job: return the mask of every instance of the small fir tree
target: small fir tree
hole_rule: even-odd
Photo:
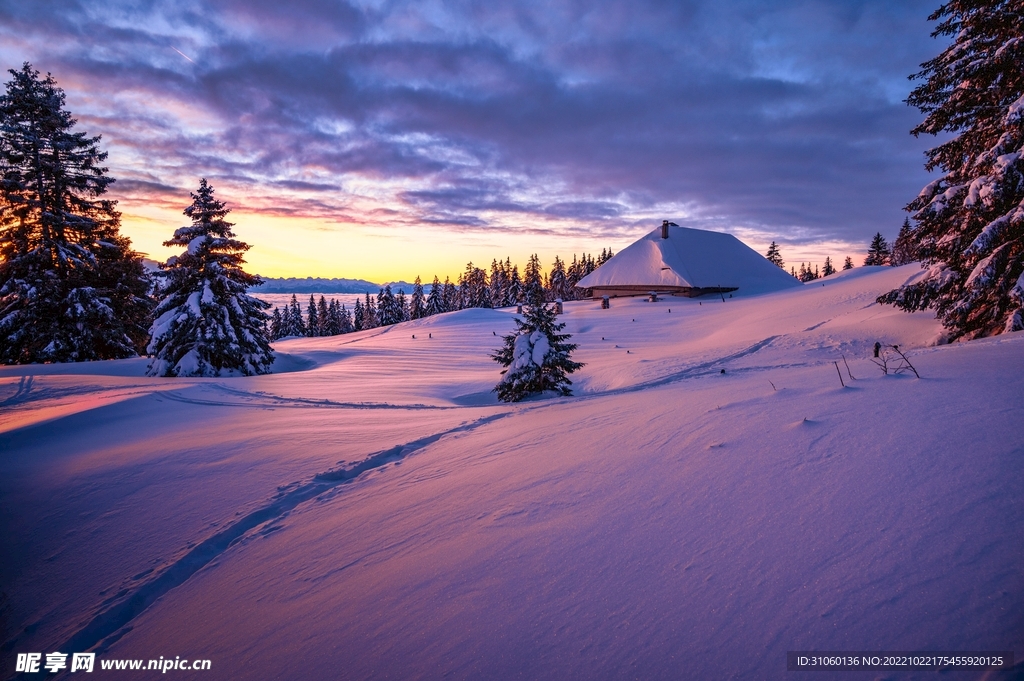
[[[500,400],[507,402],[517,402],[531,395],[550,391],[563,395],[572,395],[568,375],[582,368],[583,364],[571,360],[571,353],[579,346],[566,342],[572,335],[559,333],[565,328],[565,323],[558,323],[554,308],[543,304],[527,306],[522,319],[516,318],[517,331],[503,337],[504,346],[491,355],[493,359],[506,368],[502,373],[503,377],[494,389]]]
[[[890,249],[888,244],[879,231],[872,239],[868,252],[864,262],[864,266],[881,266],[888,265],[891,257]]]
[[[836,271],[832,263],[831,259],[827,256],[824,263],[822,270],[822,277],[827,277],[835,273]]]
[[[150,376],[218,376],[224,373],[249,375],[270,373],[273,356],[266,333],[267,303],[246,294],[246,289],[263,283],[260,278],[243,271],[243,254],[250,246],[235,239],[231,223],[223,220],[229,211],[222,202],[214,198],[214,189],[203,178],[197,191],[191,195],[194,202],[183,212],[192,220],[192,224],[178,229],[164,246],[185,246],[185,253],[170,258],[161,267],[166,283],[163,300],[158,304],[147,351],[155,357],[148,370]]]
[[[404,321],[403,311],[400,306],[389,285],[385,285],[378,294],[377,299],[377,317],[379,326],[387,326],[399,323]]]
[[[319,335],[324,336],[335,335],[330,331],[331,323],[329,306],[324,296],[322,294],[317,304],[317,314],[319,325]]]
[[[353,312],[353,331],[360,331],[364,329],[364,322],[365,312],[364,307],[359,299],[356,299]]]
[[[409,305],[409,317],[412,321],[426,316],[424,292],[420,277],[418,275],[415,279]]]
[[[432,316],[438,314],[444,313],[446,310],[444,298],[444,287],[439,281],[438,277],[435,275],[426,303],[425,316]]]
[[[776,265],[784,270],[784,263],[779,249],[775,241],[772,241],[765,256],[768,261]]]
[[[917,256],[915,238],[909,220],[905,218],[904,222],[892,247],[892,253],[890,259],[890,264],[895,267],[911,263],[917,260]]]
[[[854,268],[852,257],[846,255],[842,269],[846,271]]]
[[[544,302],[545,294],[542,278],[540,261],[537,254],[531,254],[524,272],[523,286],[524,302],[531,306],[536,306],[540,305]]]
[[[321,320],[317,306],[313,295],[311,293],[307,307],[306,335],[310,337],[316,337],[321,335]]]

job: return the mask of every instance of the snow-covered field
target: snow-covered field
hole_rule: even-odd
[[[503,405],[491,393],[500,369],[488,356],[513,325],[510,311],[468,310],[356,334],[279,342],[276,375],[227,379],[149,379],[144,360],[0,368],[0,575],[4,679],[14,671],[14,653],[99,650],[99,658],[210,658],[212,672],[171,672],[177,678],[260,679],[784,679],[787,650],[1011,650],[1024,657],[1024,333],[937,347],[940,328],[929,313],[907,315],[872,300],[916,273],[911,267],[856,269],[791,291],[730,299],[615,299],[608,311],[591,301],[566,304],[564,319],[586,367],[573,377],[576,396]],[[921,374],[883,375],[869,360],[874,342],[901,345]],[[811,672],[798,678],[981,678],[983,673]]]

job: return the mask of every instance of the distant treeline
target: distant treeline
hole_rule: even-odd
[[[508,258],[503,262],[494,259],[489,273],[470,262],[455,284],[447,277],[442,284],[436,275],[427,294],[418,276],[408,297],[402,287],[396,293],[390,284],[383,286],[374,297],[368,293],[349,310],[346,305],[322,295],[318,302],[311,294],[304,312],[295,294],[289,304],[273,309],[269,332],[272,339],[299,336],[330,336],[384,326],[466,308],[500,308],[524,303],[531,304],[582,299],[590,296],[591,290],[575,288],[578,282],[612,257],[612,251],[605,248],[596,258],[585,253],[567,266],[557,255],[547,275],[542,272],[539,257],[535,254],[531,256],[521,276],[518,266],[512,264]]]

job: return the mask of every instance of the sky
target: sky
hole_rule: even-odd
[[[920,65],[946,44],[930,36],[937,1],[715,0],[530,1],[499,3],[489,1],[197,0],[0,0],[0,69],[18,68],[25,61],[55,77],[82,132],[101,135],[124,232],[137,249],[160,261],[177,252],[161,245],[186,220],[181,213],[203,176],[230,207],[239,238],[250,243],[248,270],[271,277],[348,277],[375,281],[456,276],[469,261],[486,268],[494,257],[522,263],[537,252],[546,268],[554,257],[621,249],[668,219],[682,226],[730,232],[761,252],[775,239],[787,264],[853,256],[858,265],[875,231],[893,240],[905,216],[903,208],[928,181],[923,152],[937,141],[908,134],[923,116],[904,103]]]

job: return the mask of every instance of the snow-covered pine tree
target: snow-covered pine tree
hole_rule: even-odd
[[[399,290],[395,296],[396,302],[401,312],[401,321],[408,321],[410,317],[409,303],[403,288]]]
[[[506,299],[509,306],[517,305],[523,301],[523,285],[519,273],[517,265],[513,266],[509,280]]]
[[[895,267],[911,263],[917,261],[916,245],[913,231],[908,219],[905,218],[904,222],[892,247],[892,251],[890,259],[890,264]]]
[[[844,271],[849,270],[854,268],[854,263],[853,265],[852,257],[846,256],[844,261],[843,268]]]
[[[505,286],[501,264],[496,259],[492,259],[490,274],[488,278],[488,296],[491,308],[499,308],[504,306],[503,294],[503,290]]]
[[[330,329],[331,321],[328,303],[322,294],[317,304],[317,314],[319,325],[319,335],[324,336],[334,335]]]
[[[461,277],[459,296],[462,302],[462,308],[487,308],[491,307],[489,286],[486,273],[483,269],[476,267],[470,261]]]
[[[565,327],[565,323],[558,323],[554,308],[543,304],[526,306],[522,320],[515,317],[516,331],[503,337],[504,346],[491,355],[494,360],[506,368],[502,373],[503,377],[495,387],[499,399],[506,402],[518,402],[530,395],[550,391],[563,395],[571,395],[569,375],[585,365],[571,360],[571,353],[578,348],[576,344],[566,342],[572,335],[560,333]]]
[[[445,311],[455,311],[461,309],[461,303],[458,288],[450,280],[447,276],[443,288],[442,295]]]
[[[829,256],[827,256],[824,262],[822,270],[822,277],[827,277],[835,273],[836,270]]]
[[[270,340],[277,340],[282,337],[283,323],[283,318],[279,307],[275,307],[272,314],[270,329]]]
[[[340,305],[339,330],[339,334],[345,334],[355,331],[352,316],[346,308],[344,304]]]
[[[1024,329],[1024,67],[1024,5],[1018,0],[948,0],[928,18],[939,22],[932,36],[953,36],[952,44],[937,57],[925,63],[913,78],[923,81],[906,100],[927,115],[924,121],[911,131],[913,135],[951,133],[953,137],[928,151],[926,169],[943,171],[943,176],[927,185],[907,207],[916,225],[912,231],[917,254],[928,269],[922,280],[882,295],[878,300],[909,311],[933,308],[952,339],[980,337]]]
[[[566,290],[566,276],[565,267],[563,261],[556,255],[550,271],[548,275],[548,296],[552,302],[558,299],[565,300],[569,299]]]
[[[115,202],[101,198],[113,179],[106,176],[107,168],[100,166],[108,154],[99,151],[99,138],[72,131],[77,122],[64,108],[65,96],[50,74],[44,78],[26,62],[20,71],[9,70],[13,77],[0,97],[0,363],[66,362],[131,357],[144,348],[153,301],[148,296],[152,284],[129,240],[119,234],[120,218]]]
[[[444,299],[444,286],[439,282],[439,278],[435,275],[433,281],[430,292],[427,298],[425,312],[424,316],[431,316],[442,313],[446,311]]]
[[[524,272],[523,290],[524,300],[528,305],[535,306],[541,305],[544,301],[545,296],[545,292],[542,279],[541,266],[539,258],[537,254],[531,254]]]
[[[353,318],[353,331],[360,331],[364,329],[363,323],[364,325],[365,312],[364,307],[358,297],[354,305]]]
[[[419,319],[425,316],[425,300],[424,293],[420,277],[418,275],[415,279],[409,305],[409,319],[414,320]]]
[[[772,241],[765,256],[768,261],[771,262],[784,270],[784,263],[778,246],[775,241]]]
[[[363,329],[371,329],[380,326],[378,312],[374,299],[370,296],[369,292],[366,292],[363,307]]]
[[[404,321],[404,314],[393,293],[390,285],[385,285],[378,294],[377,299],[377,322],[379,326],[389,326]]]
[[[311,293],[307,307],[306,335],[310,337],[316,337],[321,335],[321,321],[315,300]]]
[[[890,249],[888,244],[879,231],[872,239],[868,252],[864,262],[864,266],[881,266],[888,265],[891,255]]]
[[[150,376],[218,376],[224,374],[252,375],[269,373],[273,358],[265,328],[267,303],[246,294],[247,288],[263,283],[259,277],[245,272],[242,268],[248,245],[234,238],[233,225],[224,219],[229,212],[224,203],[214,198],[214,188],[203,178],[196,192],[191,194],[193,202],[183,213],[193,221],[190,225],[177,229],[165,246],[185,246],[185,253],[172,257],[160,268],[166,284],[162,290],[164,297],[157,306],[147,352],[155,356],[147,371]]]
[[[307,330],[300,305],[294,293],[289,304],[290,308],[290,323],[288,330],[287,336],[307,336]]]

